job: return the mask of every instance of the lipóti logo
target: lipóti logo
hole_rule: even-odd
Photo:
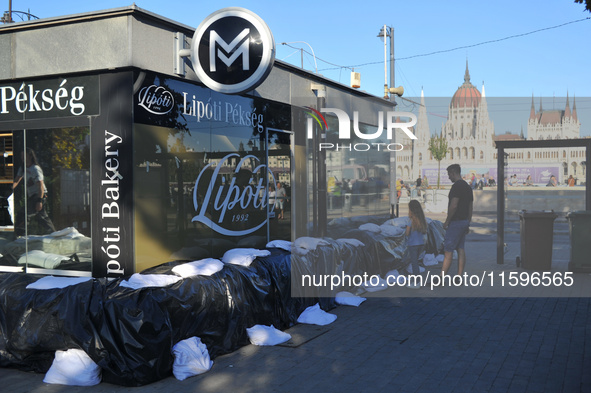
[[[163,115],[171,111],[174,105],[174,98],[172,93],[162,86],[150,85],[151,86],[146,86],[141,89],[138,94],[138,105],[142,106],[146,110],[151,113],[158,115]]]

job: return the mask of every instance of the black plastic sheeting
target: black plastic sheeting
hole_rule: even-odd
[[[255,259],[249,267],[225,264],[222,270],[212,275],[187,278],[167,287],[135,289],[120,286],[122,279],[114,280],[96,279],[61,289],[37,290],[25,288],[43,276],[17,273],[0,273],[0,367],[11,367],[43,373],[52,365],[56,350],[81,349],[102,369],[102,381],[127,386],[142,386],[172,375],[173,356],[171,350],[177,342],[197,335],[207,347],[211,359],[249,344],[246,328],[257,324],[272,325],[281,331],[297,323],[297,318],[306,307],[319,303],[322,309],[329,310],[336,306],[334,295],[345,288],[338,288],[327,294],[320,291],[314,294],[300,293],[292,281],[294,276],[310,272],[328,274],[383,274],[395,268],[402,268],[402,259],[406,245],[404,237],[389,238],[355,229],[347,229],[341,238],[356,238],[364,243],[366,247],[356,247],[328,238],[327,243],[302,258],[279,249],[269,249],[272,255]],[[436,253],[442,249],[444,231],[441,222],[429,222],[427,252]],[[171,274],[174,266],[184,262],[176,261],[145,270],[142,274]]]
[[[355,293],[354,280],[340,280],[339,285],[301,285],[310,282],[305,280],[304,276],[313,276],[320,282],[322,277],[342,276],[342,274],[353,276],[365,276],[378,275],[384,278],[390,272],[395,269],[404,275],[410,261],[404,259],[407,243],[403,232],[398,236],[386,236],[382,234],[356,228],[360,221],[358,217],[343,219],[337,219],[338,223],[328,235],[337,236],[341,239],[355,239],[363,243],[362,247],[353,246],[349,242],[336,240],[331,237],[322,239],[328,244],[318,246],[304,255],[292,254],[292,296],[297,297],[310,297],[317,298],[322,308],[327,309],[333,305],[329,302],[339,291],[351,291]],[[434,220],[428,220],[428,228],[426,236],[425,253],[437,255],[443,253],[443,244],[445,233],[442,222]],[[385,222],[374,217],[374,223],[377,225]]]
[[[249,267],[227,265],[215,275],[187,278],[165,288],[133,289],[119,286],[121,281],[94,280],[61,289],[39,290],[26,289],[26,286],[43,276],[12,273],[0,275],[0,366],[45,373],[51,365],[56,350],[83,349],[102,369],[103,381],[124,386],[142,386],[172,375],[173,356],[170,349],[179,341],[197,335],[207,347],[211,358],[233,351],[249,343],[246,328],[257,324],[272,325],[279,329],[285,329],[295,324],[298,317],[305,308],[316,303],[314,299],[293,299],[290,295],[290,254],[278,249],[270,249],[271,256],[257,258]],[[147,271],[145,273],[171,274],[172,267],[179,263],[170,263]]]
[[[408,262],[403,260],[404,254],[406,250],[406,239],[403,234],[397,237],[390,237],[358,229],[350,229],[342,234],[342,238],[353,238],[363,242],[371,257],[366,262],[365,271],[371,271],[383,275],[392,270],[396,269],[400,271],[408,266]],[[443,243],[445,235],[445,231],[441,222],[436,220],[428,220],[428,227],[425,246],[425,253],[438,255],[443,253]]]

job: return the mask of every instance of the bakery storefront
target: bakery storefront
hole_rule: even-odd
[[[199,353],[212,359],[249,343],[248,328],[259,325],[285,329],[296,324],[303,310],[319,302],[326,311],[337,304],[333,294],[350,286],[326,287],[327,294],[295,282],[293,278],[314,273],[382,273],[396,267],[404,243],[358,230],[359,224],[391,218],[388,186],[391,139],[384,127],[399,126],[391,114],[392,103],[274,59],[275,44],[266,24],[249,10],[230,8],[212,13],[195,30],[134,6],[130,7],[0,26],[0,286],[0,366],[46,373],[46,383],[75,384],[79,381],[53,381],[49,375],[61,355],[81,356],[88,368],[74,377],[97,376],[84,384],[103,382],[138,387],[172,375],[177,361],[172,349],[188,340],[201,342]],[[303,239],[308,246],[322,240],[324,245],[306,255],[298,252],[297,242]],[[333,239],[348,238],[353,232],[364,239],[340,243]]]
[[[338,108],[349,114],[365,132],[376,129],[380,111],[392,110],[391,103],[273,59],[267,69],[247,76],[260,80],[233,90],[221,88],[197,71],[200,56],[218,56],[213,66],[246,69],[275,50],[262,48],[262,53],[249,54],[236,27],[224,27],[219,16],[212,23],[219,35],[206,51],[195,44],[195,30],[133,6],[111,10],[0,26],[0,48],[10,56],[1,56],[0,75],[0,271],[99,277],[123,277],[169,261],[218,257],[231,248],[263,248],[270,240],[319,235],[328,220],[350,214],[367,215],[388,213],[389,203],[387,186],[389,151],[371,151],[353,147],[338,149],[338,117],[328,112],[322,122],[313,115],[323,108]]]

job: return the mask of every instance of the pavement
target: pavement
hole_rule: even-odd
[[[214,392],[387,392],[591,392],[591,274],[575,272],[572,285],[567,288],[562,280],[567,272],[570,245],[566,223],[557,221],[553,244],[552,270],[547,274],[561,278],[548,286],[566,288],[566,292],[553,292],[539,282],[533,282],[534,271],[517,267],[514,260],[520,253],[518,222],[508,220],[505,236],[507,243],[504,265],[496,264],[496,222],[489,217],[476,217],[466,247],[468,259],[466,271],[471,276],[485,278],[487,289],[472,283],[467,285],[414,289],[393,287],[361,295],[367,298],[359,307],[341,306],[329,311],[337,316],[337,320],[328,326],[296,325],[286,331],[292,335],[292,340],[279,346],[246,346],[234,352],[214,359],[214,364],[210,372],[181,381],[171,377],[143,387],[131,388],[102,383],[92,387],[78,387],[44,384],[42,375],[0,368],[0,391],[13,392]],[[427,272],[436,274],[441,267],[431,267]],[[509,277],[516,278],[510,286]],[[501,286],[501,275],[506,281]]]

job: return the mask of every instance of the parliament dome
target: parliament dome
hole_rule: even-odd
[[[470,80],[470,76],[468,68],[468,63],[466,63],[466,69],[464,78],[464,82],[457,90],[453,96],[450,105],[453,108],[457,108],[466,107],[473,108],[477,107],[480,103],[481,99],[481,94],[475,86],[471,84]]]

